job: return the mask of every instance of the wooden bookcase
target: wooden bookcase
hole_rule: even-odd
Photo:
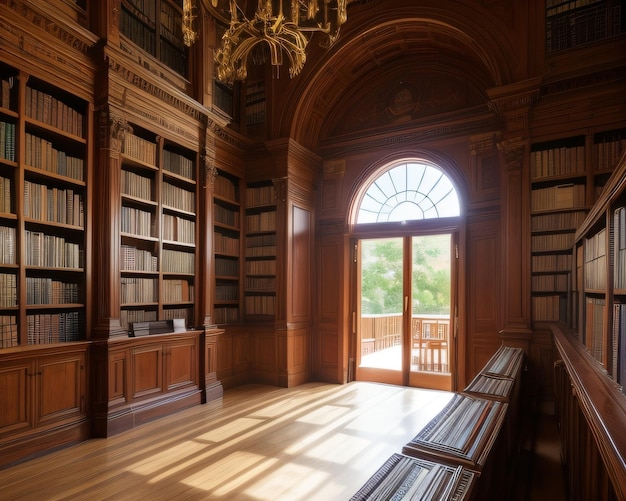
[[[187,53],[180,28],[182,23],[182,1],[168,0],[121,0],[120,32],[144,50],[181,75],[187,75]]]
[[[576,233],[576,252],[582,264],[578,270],[581,276],[577,279],[582,288],[577,298],[580,315],[579,331],[579,340],[594,359],[602,365],[608,376],[624,388],[626,384],[626,190],[626,154],[622,154],[618,167],[608,181],[597,203],[590,212],[587,218]]]
[[[576,278],[576,269],[582,266],[582,254],[574,249],[575,230],[582,224],[590,207],[599,196],[626,145],[626,130],[619,128],[598,130],[591,129],[572,136],[534,143],[531,150],[530,172],[531,178],[531,278],[533,321],[563,321],[575,327],[580,321],[579,303],[570,299],[580,294],[581,284]]]
[[[248,184],[246,191],[246,218],[245,222],[246,234],[245,263],[245,301],[244,305],[246,318],[251,319],[260,319],[273,320],[276,307],[276,289],[277,227],[276,223],[277,209],[274,185],[270,182],[262,183]]]
[[[0,71],[2,98],[0,109],[0,182],[2,193],[0,216],[0,232],[3,242],[3,249],[0,255],[0,348],[77,341],[85,339],[87,309],[86,305],[85,280],[89,245],[86,237],[89,167],[88,133],[90,117],[87,102],[24,73],[2,65]]]
[[[196,225],[197,203],[196,187],[197,161],[195,153],[133,126],[133,133],[126,134],[121,160],[122,169],[121,186],[120,300],[121,304],[120,322],[126,330],[131,323],[184,318],[187,325],[194,325],[196,243],[198,230]]]
[[[215,290],[213,309],[213,318],[216,325],[237,323],[241,321],[241,309],[240,300],[242,296],[241,283],[241,271],[242,267],[241,252],[241,229],[240,178],[218,169],[218,174],[214,183],[213,208],[214,221],[213,238]]]

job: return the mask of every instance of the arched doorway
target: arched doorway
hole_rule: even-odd
[[[354,288],[353,301],[355,321],[355,379],[449,390],[453,387],[456,350],[455,335],[457,303],[458,238],[460,223],[460,204],[456,188],[443,170],[433,163],[422,160],[403,160],[386,166],[365,184],[354,211]]]

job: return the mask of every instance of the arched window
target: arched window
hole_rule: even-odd
[[[459,216],[461,211],[456,190],[450,180],[443,171],[431,164],[421,161],[408,161],[394,166],[375,179],[367,189],[360,204],[357,219],[357,224],[428,219]]]

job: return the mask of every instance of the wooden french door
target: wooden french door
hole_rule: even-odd
[[[454,351],[454,319],[456,288],[456,239],[454,234],[443,234],[364,239],[356,242],[356,276],[355,313],[356,335],[355,379],[410,386],[450,390],[452,386]]]

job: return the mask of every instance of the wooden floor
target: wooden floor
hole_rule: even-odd
[[[183,500],[260,500],[321,501],[348,500],[394,452],[398,452],[451,398],[451,393],[370,383],[352,383],[345,385],[312,383],[289,389],[255,385],[229,389],[221,400],[195,407],[141,426],[112,438],[90,440],[0,471],[0,499],[12,500]]]

